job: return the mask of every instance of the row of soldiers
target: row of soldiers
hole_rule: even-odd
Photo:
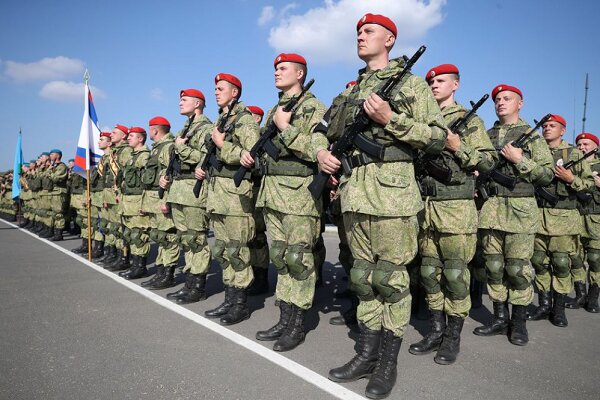
[[[150,240],[158,245],[155,275],[141,285],[152,290],[172,287],[181,248],[185,254],[186,285],[166,297],[181,304],[203,300],[211,257],[223,268],[224,301],[204,314],[228,326],[250,318],[246,299],[252,284],[254,293],[266,291],[269,260],[277,270],[276,296],[281,315],[273,326],[256,334],[257,340],[274,341],[274,351],[288,351],[300,345],[305,339],[304,318],[313,301],[318,267],[323,261],[319,246],[325,200],[330,200],[331,219],[339,226],[341,263],[349,274],[353,308],[345,320],[357,320],[360,332],[355,355],[347,364],[329,371],[329,379],[341,383],[369,377],[365,395],[370,398],[387,398],[395,383],[398,354],[411,312],[411,283],[421,282],[430,314],[430,331],[408,350],[418,356],[436,351],[434,362],[445,365],[456,362],[463,324],[484,283],[493,305],[493,320],[473,332],[479,336],[506,335],[515,346],[528,344],[527,320],[550,319],[555,326],[568,326],[564,306],[598,312],[598,280],[600,276],[600,163],[594,156],[599,138],[587,132],[577,137],[578,150],[563,139],[568,122],[558,114],[547,115],[540,123],[542,136],[519,116],[524,95],[516,86],[498,85],[491,92],[498,120],[487,132],[482,120],[454,101],[461,79],[458,68],[449,63],[432,68],[423,79],[410,73],[407,58],[388,59],[398,33],[395,24],[385,16],[367,13],[357,23],[357,53],[366,65],[328,109],[305,86],[308,62],[298,54],[280,54],[274,61],[274,77],[280,100],[268,111],[263,129],[258,127],[264,112],[241,103],[242,83],[235,75],[220,73],[214,79],[219,116],[214,124],[203,114],[206,98],[199,89],[184,89],[179,94],[179,113],[188,118],[182,130],[173,136],[170,122],[162,117],[151,118],[146,128],[116,125],[112,132],[101,133],[100,147],[105,153],[90,179],[93,221],[93,256],[109,270],[118,271],[127,280],[146,276]],[[84,183],[73,174],[71,203],[77,210],[84,240],[78,252],[87,252]],[[56,184],[40,197],[55,195],[60,160],[50,154],[50,164],[39,173]],[[25,216],[55,232],[63,224],[61,217]],[[588,257],[590,288],[587,294],[584,258]],[[537,288],[540,305],[527,313]],[[209,225],[215,234],[214,246],[207,245]],[[574,284],[577,298],[566,301]],[[315,189],[326,179],[325,193]],[[153,142],[150,150],[144,145],[148,136]]]

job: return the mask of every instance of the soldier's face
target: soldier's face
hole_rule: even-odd
[[[256,123],[259,125],[261,124],[263,118],[264,117],[258,114],[252,114],[253,117]]]
[[[504,91],[497,94],[495,100],[495,110],[498,117],[512,116],[513,115],[518,114],[523,104],[521,97],[516,93],[509,91]]]
[[[453,74],[444,74],[442,75],[436,76],[430,79],[428,83],[432,91],[434,97],[438,103],[448,99],[458,88],[459,84],[459,81],[455,79]]]
[[[384,52],[387,52],[386,47],[391,48],[396,40],[389,30],[377,24],[364,24],[357,32],[357,51],[359,58],[365,61],[374,57],[380,55]]]
[[[132,132],[128,134],[127,140],[130,147],[134,148],[140,143],[140,139],[138,134],[136,132]]]
[[[193,113],[195,109],[199,106],[200,99],[193,97],[186,96],[182,96],[180,99],[179,106],[181,116],[182,115],[189,115]]]
[[[543,136],[545,140],[549,143],[555,141],[563,136],[566,130],[564,126],[556,121],[547,121],[543,126]]]
[[[215,86],[215,96],[217,105],[222,108],[228,105],[237,95],[239,91],[236,86],[233,85],[226,81],[222,80],[217,82]]]
[[[112,131],[111,135],[111,139],[112,143],[117,144],[121,142],[126,136],[126,134],[119,129],[115,128]]]
[[[581,151],[585,153],[586,153],[598,147],[595,142],[590,139],[584,138],[580,139],[577,143],[577,148]]]
[[[297,68],[296,63],[288,62],[280,62],[275,68],[274,76],[275,80],[275,86],[280,90],[285,90],[290,88],[298,83],[302,77],[303,71],[299,68]]]
[[[45,163],[49,160],[49,156],[43,155],[40,158],[40,164],[43,165]]]
[[[55,153],[50,153],[50,161],[53,162],[57,161],[59,158],[59,154]]]
[[[107,136],[101,136],[99,140],[99,145],[100,149],[104,150],[110,146],[111,142],[111,138],[105,137]]]

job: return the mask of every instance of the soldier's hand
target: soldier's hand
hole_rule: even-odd
[[[161,176],[159,180],[159,186],[163,189],[167,189],[170,184],[170,180],[165,177],[167,176]]]
[[[219,131],[216,126],[211,133],[211,138],[216,146],[216,147],[220,149],[223,147],[225,134],[220,132]]]
[[[103,203],[103,207],[104,209],[108,209],[108,203],[104,202]]]
[[[447,129],[447,140],[445,148],[451,152],[455,152],[459,150],[461,146],[461,143],[460,136]]]
[[[241,165],[246,168],[250,168],[254,167],[254,160],[248,151],[244,150],[242,150],[242,152],[240,160]]]
[[[170,212],[170,208],[168,204],[161,204],[160,207],[160,211],[164,214],[168,214]]]
[[[554,169],[554,173],[557,178],[568,184],[572,184],[575,179],[574,175],[570,169],[567,169],[562,166],[558,166]]]
[[[274,114],[273,119],[273,121],[279,130],[280,131],[282,131],[288,127],[291,119],[292,114],[291,110],[290,112],[284,112],[283,107],[279,106]]]
[[[334,189],[336,189],[339,184],[339,182],[338,180],[334,175],[330,175],[330,176],[326,185],[328,187]],[[336,191],[334,190],[333,190],[334,192]]]
[[[178,136],[177,137],[175,140],[175,144],[178,145],[186,144],[188,140],[187,138]]]
[[[594,179],[595,185],[597,188],[600,188],[600,176],[596,175],[594,175]]]
[[[197,180],[204,180],[206,177],[206,172],[200,168],[196,168],[194,172],[194,175]]]
[[[320,170],[328,174],[332,175],[341,167],[341,162],[337,158],[332,155],[330,151],[324,149],[317,152],[317,160],[319,164]]]
[[[521,148],[515,147],[510,143],[509,143],[504,146],[500,152],[506,159],[514,164],[517,164],[521,162],[523,158],[523,151]]]
[[[388,124],[391,119],[392,115],[392,111],[390,106],[388,102],[383,100],[377,94],[373,93],[368,97],[366,98],[363,107],[365,111],[371,120],[384,126]]]

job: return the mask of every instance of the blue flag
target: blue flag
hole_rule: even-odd
[[[13,173],[12,196],[13,199],[18,199],[20,195],[21,187],[20,182],[20,178],[22,170],[23,159],[22,148],[22,142],[21,131],[20,129],[16,146],[14,164]]]

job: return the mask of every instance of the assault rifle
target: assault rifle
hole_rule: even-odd
[[[200,164],[200,168],[207,173],[209,165],[218,170],[222,169],[222,163],[218,160],[216,152],[217,146],[211,138],[208,138],[206,145],[207,153]],[[226,115],[217,126],[217,130],[222,133],[228,133],[234,127],[231,125],[227,125],[231,113],[238,101],[238,98],[234,98],[230,104]],[[196,180],[193,191],[195,197],[198,198],[202,187],[203,180]]]
[[[277,161],[279,156],[279,151],[272,141],[272,140],[279,131],[274,121],[271,121],[259,139],[251,149],[250,154],[256,162],[259,158],[266,152],[273,160]],[[296,111],[294,109],[300,100],[313,84],[315,79],[311,79],[303,88],[299,95],[293,98],[283,107],[283,111],[285,112]],[[248,169],[247,167],[241,166],[232,178],[236,187],[239,187]]]
[[[182,169],[175,151],[175,147],[174,144],[171,148],[169,158],[169,163],[165,172],[165,178],[170,181],[175,173],[181,172],[179,171]],[[188,134],[189,130],[190,130],[196,114],[194,113],[190,119],[188,125],[179,137],[184,137],[188,139],[192,137],[194,133]],[[163,200],[165,189],[159,186],[158,192],[159,198]]]
[[[358,111],[353,122],[344,132],[332,147],[331,154],[338,159],[343,159],[353,148],[357,147],[366,153],[379,159],[384,159],[385,151],[385,147],[375,143],[378,146],[370,146],[374,143],[367,139],[361,134],[372,122],[364,110],[364,100],[358,107]],[[409,72],[412,67],[426,50],[426,46],[421,46],[413,56],[407,61],[405,66],[402,71],[386,80],[376,93],[383,100],[389,102],[392,90],[398,85]],[[308,187],[312,195],[317,199],[321,197],[324,188],[331,175],[321,170]]]

